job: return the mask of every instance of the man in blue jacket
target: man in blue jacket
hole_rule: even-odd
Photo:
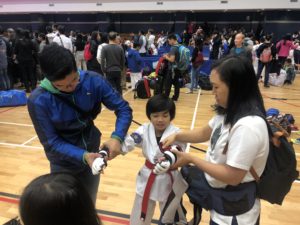
[[[132,118],[132,111],[127,102],[112,88],[110,84],[97,73],[90,71],[78,71],[74,57],[70,51],[56,44],[52,44],[45,47],[39,58],[40,64],[45,77],[40,86],[30,96],[28,102],[28,110],[38,136],[44,148],[47,157],[50,162],[51,173],[56,172],[70,172],[76,176],[86,187],[95,203],[100,178],[99,175],[94,176],[91,171],[92,162],[101,155],[98,154],[100,143],[101,133],[95,125],[93,121],[101,111],[101,103],[110,110],[114,111],[117,117],[115,131],[111,134],[111,138],[103,144],[110,150],[110,160],[120,153],[121,145],[130,125]]]

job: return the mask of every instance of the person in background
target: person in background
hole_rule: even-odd
[[[85,63],[84,54],[84,48],[86,43],[85,42],[81,33],[77,33],[74,45],[75,58],[76,60],[77,68],[81,69],[82,70],[87,70],[86,61]]]
[[[252,55],[251,50],[244,46],[243,45],[245,37],[246,36],[242,33],[238,33],[235,35],[234,42],[234,46],[230,51],[230,55],[237,55],[246,57],[252,64]]]
[[[109,44],[103,47],[101,53],[101,66],[102,70],[105,75],[107,80],[112,86],[116,90],[121,94],[122,94],[121,81],[122,71],[125,65],[125,56],[123,48],[120,46],[117,38],[118,34],[117,33],[112,31],[108,33]]]
[[[264,87],[268,88],[270,87],[268,81],[269,83],[269,75],[273,60],[276,59],[276,49],[272,42],[272,37],[269,35],[268,34],[265,38],[264,43],[261,44],[256,51],[257,55],[258,60],[259,58],[258,64],[257,75],[257,79],[259,82],[264,66],[265,68]]]
[[[91,71],[97,72],[98,74],[103,75],[103,70],[101,70],[101,65],[98,63],[97,58],[97,53],[98,47],[100,43],[101,39],[100,35],[98,31],[93,31],[91,35],[91,37],[89,41],[90,45],[90,49],[89,50],[92,56],[92,58],[91,59],[87,61],[87,69]]]
[[[106,44],[107,46],[109,42],[108,39],[108,34],[106,33],[100,33],[101,42],[102,42],[98,47],[97,51],[97,55],[96,57],[98,62],[100,66],[102,76],[103,75],[105,75],[102,70],[101,67],[101,55],[102,49]]]
[[[143,65],[143,61],[138,51],[139,51],[140,45],[139,43],[133,43],[133,48],[128,47],[126,57],[127,55],[128,67],[129,71],[130,69],[131,87],[134,91],[135,89],[136,84],[142,77],[142,73],[141,73]]]

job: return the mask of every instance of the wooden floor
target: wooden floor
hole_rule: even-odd
[[[18,198],[24,186],[35,177],[49,172],[49,164],[33,128],[26,107],[14,107],[12,108],[0,108],[0,157],[1,161],[0,168],[0,225],[19,214],[18,213]],[[120,156],[108,163],[109,165],[101,179],[96,206],[99,211],[104,223],[108,225],[128,224],[128,219],[135,194],[135,178],[138,171],[144,162],[141,152],[138,149],[125,156]],[[176,104],[177,108],[177,112],[174,124],[183,129],[189,129],[194,126],[199,127],[207,123],[213,114],[210,107],[214,102],[214,98],[210,91],[201,91],[201,93],[189,94],[185,94],[186,89],[181,89],[181,94],[179,100]],[[262,201],[261,225],[300,225],[300,181],[294,183],[291,191],[288,195],[282,206],[272,205],[266,202]],[[272,107],[280,109],[283,112],[290,113],[294,115],[296,123],[300,128],[300,75],[298,75],[294,84],[290,86],[285,86],[281,88],[276,87],[272,87],[268,89],[260,87],[265,101],[266,108]],[[140,123],[148,122],[145,114],[145,108],[146,100],[137,99],[133,100],[133,94],[130,90],[129,92],[124,93],[124,98],[129,101],[133,110],[134,120]],[[96,125],[102,130],[104,141],[111,135],[115,118],[114,114],[108,110],[104,110],[96,120]],[[192,212],[192,208],[187,199],[185,198],[184,203],[188,211],[188,216],[190,219]],[[197,157],[203,158],[204,154],[190,148],[190,152]],[[207,212],[204,212],[203,224],[208,224],[209,216]],[[300,157],[300,146],[295,146],[298,161]],[[194,145],[201,148],[207,148],[207,143]],[[132,123],[130,131],[134,130],[139,126]],[[154,219],[157,219],[160,211],[156,210]],[[288,100],[275,100],[271,98],[284,98]],[[294,137],[300,137],[294,132]],[[297,167],[300,171],[300,162]]]

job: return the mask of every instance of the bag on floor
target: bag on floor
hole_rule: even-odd
[[[137,82],[135,87],[134,98],[135,99],[137,98],[146,99],[151,97],[150,87],[149,85],[149,81],[146,77],[142,79]]]
[[[280,87],[283,86],[284,83],[286,79],[287,75],[285,71],[285,70],[282,69],[281,68],[279,76],[277,73],[270,73],[269,76],[269,84],[271,85]]]
[[[201,76],[200,74],[198,83],[201,89],[206,90],[212,90],[212,86],[210,82],[209,76]]]
[[[25,91],[17,90],[10,90],[6,91],[0,91],[0,107],[16,106],[20,106],[28,104],[27,103],[27,97]]]

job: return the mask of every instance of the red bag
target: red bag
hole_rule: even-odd
[[[93,57],[90,50],[91,45],[90,47],[90,42],[89,42],[85,45],[84,50],[84,57],[85,61],[88,61],[92,59]]]
[[[195,60],[192,64],[194,68],[198,68],[199,66],[203,64],[204,60],[203,55],[200,51],[198,51],[198,55],[196,56]]]

